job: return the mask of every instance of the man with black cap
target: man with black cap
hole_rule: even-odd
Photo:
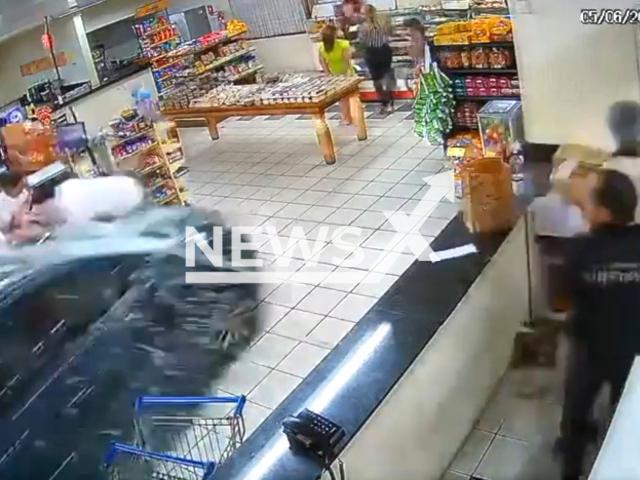
[[[595,398],[604,383],[611,384],[611,406],[617,404],[633,361],[640,352],[640,225],[634,224],[638,200],[636,188],[630,178],[620,171],[605,168],[590,174],[591,188],[581,203],[584,215],[590,226],[590,233],[576,239],[568,263],[568,279],[572,305],[570,321],[571,353],[568,363],[560,442],[563,480],[580,480],[586,448],[592,438],[591,413]]]

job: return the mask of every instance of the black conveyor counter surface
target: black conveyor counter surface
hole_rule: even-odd
[[[474,243],[479,253],[434,263],[416,261],[409,268],[306,379],[276,409],[214,475],[215,480],[318,480],[323,467],[307,456],[293,453],[282,430],[281,424],[285,418],[307,408],[329,419],[345,429],[347,436],[343,444],[343,448],[353,439],[447,319],[502,245],[508,234],[472,236],[458,213],[430,245],[436,253]],[[524,212],[535,196],[547,194],[550,163],[527,163],[526,179],[519,184],[523,190],[518,196],[520,212]]]

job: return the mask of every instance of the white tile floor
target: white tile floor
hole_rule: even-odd
[[[344,265],[350,260],[349,253],[330,244],[318,243],[317,266],[305,265],[300,245],[291,244],[292,260],[286,271],[315,271],[334,276],[360,272],[362,277],[377,275],[380,281],[374,284],[355,281],[318,286],[319,281],[265,286],[261,294],[266,317],[262,335],[238,363],[232,366],[215,387],[221,392],[247,395],[246,421],[249,432],[253,431],[302,381],[341,340],[414,260],[415,256],[400,245],[398,259],[384,276],[373,271],[388,241],[397,232],[382,212],[400,210],[410,214],[426,192],[431,192],[430,217],[418,230],[425,236],[434,238],[457,212],[457,206],[445,200],[436,202],[450,192],[450,186],[427,186],[423,178],[446,169],[440,148],[429,146],[412,133],[413,124],[405,108],[383,120],[369,120],[369,140],[358,142],[352,129],[337,126],[337,119],[330,119],[338,152],[338,163],[333,166],[325,165],[315,138],[313,122],[303,117],[231,119],[221,125],[220,140],[212,143],[205,128],[183,130],[190,172],[187,180],[193,202],[203,207],[218,210],[235,224],[275,227],[281,235],[288,236],[294,226],[301,226],[310,239],[320,238],[322,225],[329,226],[329,236],[338,228],[350,225],[362,228],[357,243],[363,247],[364,259],[357,265]],[[256,235],[262,257],[273,266],[283,256],[273,248],[268,235]]]
[[[558,434],[561,415],[563,366],[561,361],[556,370],[520,371],[509,371],[454,460],[442,480],[560,480],[559,462],[552,454],[552,446]],[[606,391],[596,403],[596,418],[606,419],[608,414]],[[585,466],[587,472],[593,463],[597,449],[591,447]],[[529,394],[523,396],[523,390]]]

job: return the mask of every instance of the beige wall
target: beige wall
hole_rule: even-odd
[[[52,70],[23,78],[19,66],[49,55],[40,42],[43,31],[42,26],[20,34],[0,44],[0,104],[4,104],[15,99],[24,94],[29,86],[40,80],[48,78],[56,78]],[[56,51],[70,53],[73,61],[67,66],[60,69],[62,77],[69,82],[89,80],[89,70],[84,60],[74,25],[73,18],[69,16],[52,23],[52,33],[55,39]]]
[[[0,44],[0,106],[14,100],[25,93],[28,87],[39,80],[55,77],[52,71],[23,78],[19,66],[47,55],[41,43],[42,28],[38,27],[12,37]],[[74,61],[68,66],[61,69],[62,78],[69,82],[91,80],[90,66],[83,55],[81,45],[73,23],[73,16],[52,21],[52,32],[55,38],[57,51],[72,52]],[[111,0],[82,11],[82,17],[86,31],[94,30],[132,15],[138,7],[145,4],[149,0]],[[226,12],[230,12],[228,0],[171,0],[172,10],[182,10],[204,4],[211,4]]]
[[[575,0],[570,2],[554,0],[529,0],[531,14],[514,14],[516,50],[521,82],[526,134],[527,140],[532,142],[560,144],[570,142],[576,142],[598,147],[609,148],[613,145],[605,124],[606,113],[609,105],[618,100],[629,99],[640,100],[640,79],[638,71],[637,26],[589,26],[580,24],[580,8],[602,8],[601,0]],[[608,0],[607,7],[633,7],[634,0]],[[509,0],[513,7],[517,0]]]

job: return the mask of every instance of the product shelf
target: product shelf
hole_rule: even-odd
[[[164,43],[177,39],[181,38],[180,37],[179,35],[175,35],[173,36],[168,38],[152,44],[145,47],[148,49],[150,49],[163,44]]]
[[[508,75],[513,75],[518,73],[517,68],[511,68],[507,69],[441,69],[442,72],[448,75],[465,75],[482,74],[501,75],[499,74]]]
[[[176,52],[169,55],[169,57],[181,57],[199,54],[199,53],[203,53],[215,47],[240,39],[239,37],[246,34],[249,31],[245,30],[245,31],[238,32],[231,34],[226,35],[218,40],[200,48],[191,50],[187,50],[183,52]]]
[[[174,26],[170,24],[168,24],[148,31],[147,32],[143,32],[139,34],[142,37],[147,37],[156,33],[158,33]]]
[[[250,69],[240,73],[228,79],[228,81],[233,83],[234,82],[241,80],[259,72],[260,71],[264,69],[264,65],[259,65]]]
[[[153,128],[148,128],[128,137],[124,138],[119,138],[117,142],[114,146],[121,145],[119,144],[125,143],[132,140],[146,136],[152,135],[155,133],[154,132]]]
[[[179,152],[183,147],[179,132],[175,124],[171,122],[157,122],[145,133],[154,139],[154,143],[129,154],[120,156],[113,150],[124,142],[120,139],[112,146],[111,150],[115,160],[115,167],[122,170],[134,171],[146,177],[152,183],[148,187],[158,204],[163,205],[176,201],[183,205],[187,202],[186,194],[181,193],[182,181],[178,182],[178,177],[175,175],[180,166],[177,160],[170,161],[168,155],[173,152]],[[121,118],[111,123],[111,128],[116,132],[128,123]],[[149,163],[151,157],[141,157],[146,152],[157,159],[155,164],[144,166],[145,163]],[[179,160],[180,164],[184,163],[184,153],[180,152]],[[139,135],[132,135],[125,140],[135,139]],[[151,180],[156,176],[160,177],[156,181]],[[127,112],[130,118],[132,112]],[[164,191],[157,191],[163,187]]]
[[[470,101],[480,101],[503,100],[520,100],[522,96],[518,95],[509,95],[499,96],[501,95],[493,96],[478,96],[458,95],[454,94],[454,97],[459,100]]]
[[[511,42],[489,42],[479,43],[449,44],[433,45],[433,48],[437,49],[448,48],[504,48],[514,48],[514,44],[511,40]]]
[[[159,145],[157,142],[153,143],[153,144],[143,148],[141,148],[129,154],[125,155],[121,157],[116,157],[118,161],[122,162],[123,161],[139,155],[143,153],[146,153],[157,148]]]
[[[230,55],[208,65],[201,71],[195,73],[196,75],[204,73],[213,70],[222,66],[235,59],[240,58],[248,54],[252,53],[256,51],[256,47],[250,47],[248,48]]]
[[[136,33],[140,47],[143,53],[143,57],[151,63],[152,71],[156,72],[172,66],[172,62],[158,66],[156,62],[166,59],[170,54],[173,49],[159,54],[153,50],[161,45],[175,41],[180,42],[181,37],[176,26],[170,21],[168,11],[165,9],[148,14],[144,14],[140,17],[136,17],[136,22],[133,29]],[[170,29],[174,30],[168,34],[174,33],[169,37],[153,43],[148,43],[149,37],[152,33],[164,32]],[[162,90],[162,82],[169,76],[164,76],[160,78],[153,78],[157,92]],[[160,23],[161,25],[146,31],[151,22],[152,27],[154,23]]]

